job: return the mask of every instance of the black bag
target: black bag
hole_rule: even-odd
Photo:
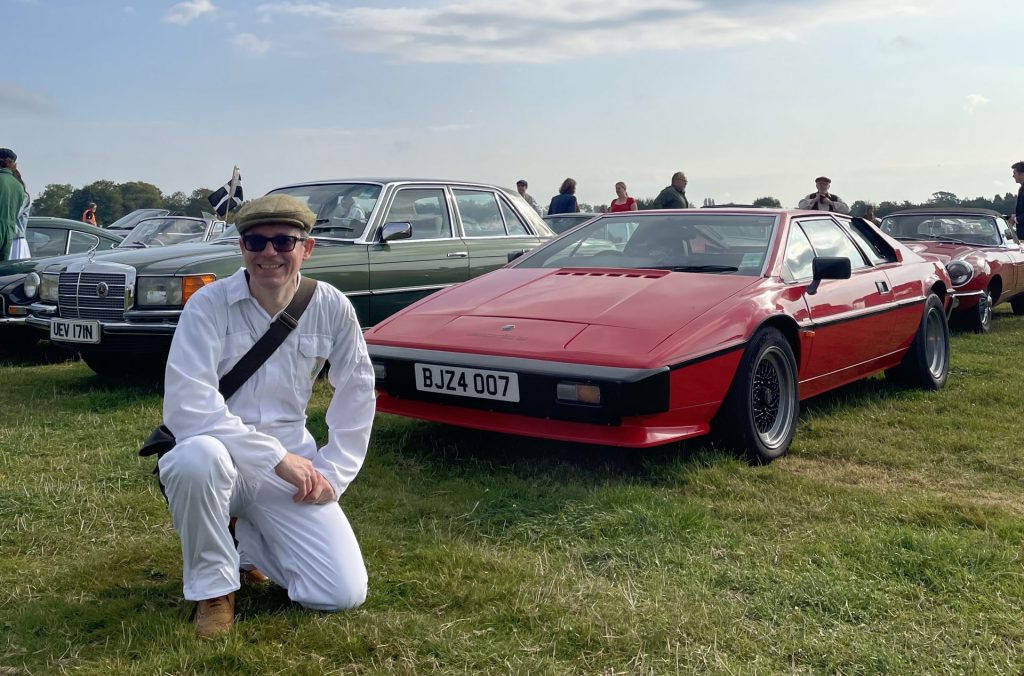
[[[246,380],[253,375],[266,360],[283,342],[296,326],[311,299],[316,287],[316,280],[303,277],[291,302],[278,316],[263,335],[219,381],[218,389],[225,400],[231,397]],[[140,456],[156,455],[161,457],[172,449],[176,442],[174,435],[164,424],[160,424],[148,437],[138,452]]]

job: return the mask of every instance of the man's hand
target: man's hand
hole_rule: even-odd
[[[293,497],[293,501],[317,504],[326,504],[335,498],[333,489],[329,482],[317,471],[309,460],[295,454],[288,452],[275,468],[275,472],[278,476],[298,489]]]

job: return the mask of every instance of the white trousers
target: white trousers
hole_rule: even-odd
[[[160,477],[165,487],[174,526],[182,543],[184,599],[198,601],[223,595],[239,589],[239,566],[256,567],[285,589],[292,600],[310,609],[339,610],[362,605],[367,593],[367,573],[356,538],[338,502],[321,505],[292,502],[297,489],[272,472],[256,486],[242,480],[225,446],[213,436],[197,436],[178,440],[174,448],[159,460]],[[238,517],[235,529],[236,547],[228,528],[230,516]]]

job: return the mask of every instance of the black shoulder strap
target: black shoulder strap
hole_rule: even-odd
[[[220,380],[218,388],[225,400],[231,397],[262,365],[283,342],[294,328],[298,327],[298,322],[309,303],[315,290],[316,280],[302,276],[297,290],[291,302],[278,316],[263,335]]]

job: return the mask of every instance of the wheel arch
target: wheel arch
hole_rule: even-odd
[[[1002,292],[1003,285],[1001,277],[999,274],[994,274],[989,282],[988,287],[990,289],[992,297],[992,302],[993,306],[999,302]]]
[[[751,334],[751,339],[761,328],[770,327],[779,330],[783,335],[791,347],[798,369],[801,362],[801,355],[799,333],[799,328],[795,320],[791,317],[787,315],[774,315],[765,319]]]

